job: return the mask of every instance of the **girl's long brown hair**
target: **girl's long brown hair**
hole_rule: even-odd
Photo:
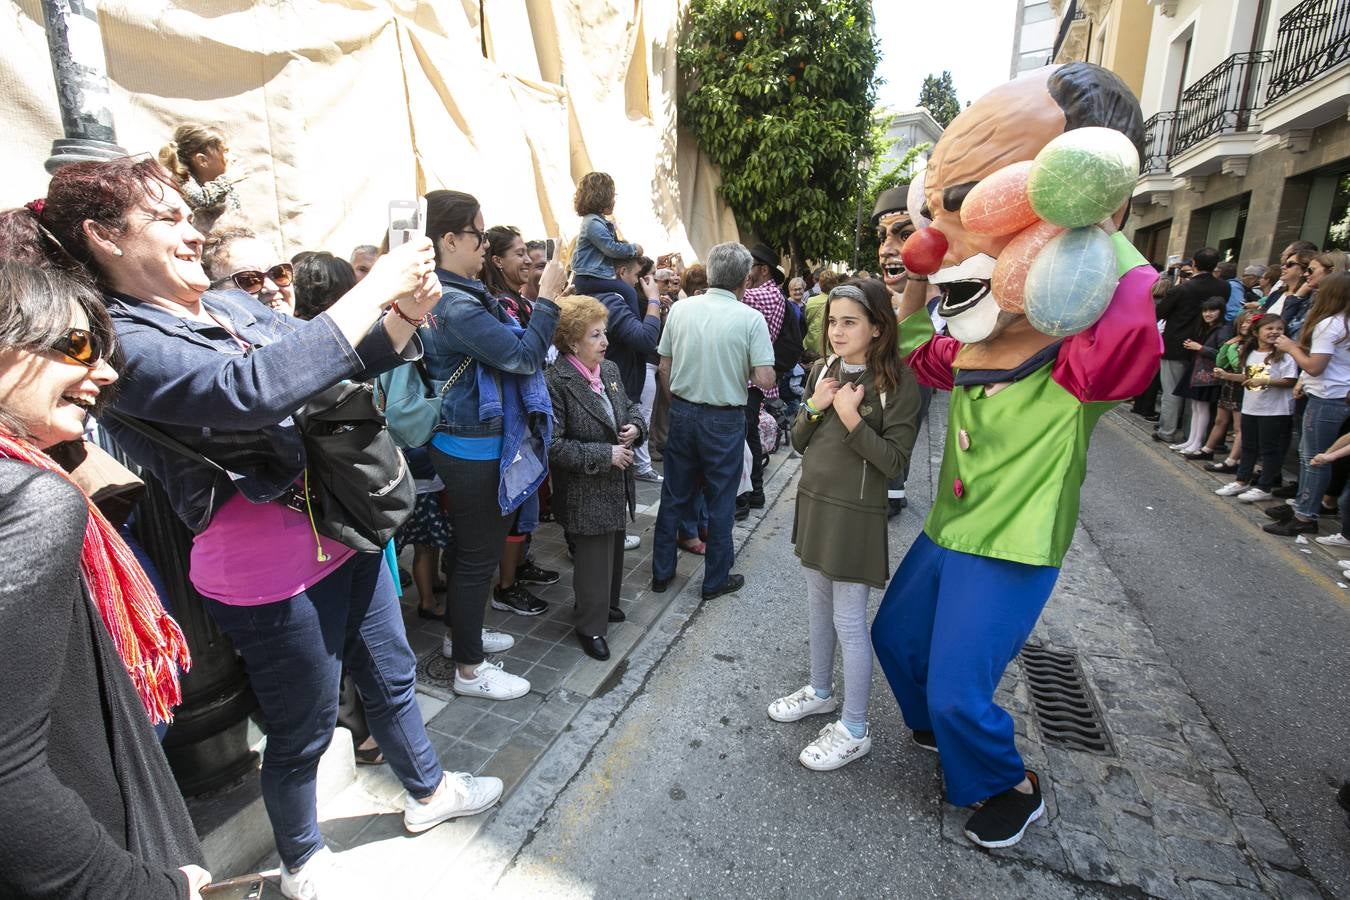
[[[1337,343],[1344,343],[1350,336],[1350,274],[1338,273],[1325,276],[1319,284],[1315,293],[1313,304],[1301,327],[1298,344],[1306,351],[1310,351],[1314,327],[1325,320],[1340,316],[1345,323],[1347,334]]]
[[[822,342],[822,355],[827,357],[833,352],[828,337],[830,309],[835,299],[845,299],[858,301],[851,291],[846,294],[836,293],[840,287],[850,286],[859,290],[863,296],[862,306],[870,323],[878,328],[880,333],[872,342],[867,351],[866,364],[873,377],[875,388],[879,394],[895,390],[901,382],[905,365],[900,356],[897,344],[898,325],[890,300],[890,292],[881,281],[871,278],[849,279],[830,292],[823,313]]]

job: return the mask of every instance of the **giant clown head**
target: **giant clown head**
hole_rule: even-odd
[[[904,245],[906,268],[928,276],[944,292],[938,309],[952,335],[965,344],[998,343],[1000,336],[1030,352],[1089,326],[1104,310],[1118,277],[1109,235],[1096,223],[1122,216],[1138,173],[1144,126],[1138,102],[1126,85],[1111,71],[1085,62],[1034,70],[989,92],[956,116],[936,145],[926,170],[911,186],[908,208],[918,230]]]

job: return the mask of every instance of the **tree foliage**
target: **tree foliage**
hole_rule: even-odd
[[[918,105],[926,108],[938,123],[945,129],[956,116],[960,113],[961,109],[950,71],[944,70],[940,76],[930,75],[925,77],[918,100]]]
[[[789,251],[796,266],[808,259],[845,259],[852,251],[854,208],[865,181],[858,163],[868,154],[878,50],[871,31],[871,0],[693,0],[678,57],[685,88],[680,105],[681,118],[722,173],[721,193],[745,229],[757,232],[770,246]]]

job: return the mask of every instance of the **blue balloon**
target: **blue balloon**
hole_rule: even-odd
[[[1093,225],[1067,231],[1051,240],[1031,264],[1025,282],[1025,313],[1031,325],[1042,333],[1054,336],[1068,336],[1084,330],[1096,322],[1107,308],[1116,288],[1119,277],[1116,257],[1111,239],[1100,227]]]

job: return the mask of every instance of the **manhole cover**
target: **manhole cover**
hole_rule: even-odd
[[[450,692],[453,688],[454,664],[452,660],[446,659],[442,656],[439,649],[434,649],[423,654],[416,666],[417,678],[420,685],[431,685]]]
[[[1095,699],[1087,683],[1076,655],[1072,653],[1050,650],[1043,646],[1027,643],[1020,654],[1028,691],[1042,734],[1046,741],[1073,749],[1089,752],[1108,754],[1114,750]]]

